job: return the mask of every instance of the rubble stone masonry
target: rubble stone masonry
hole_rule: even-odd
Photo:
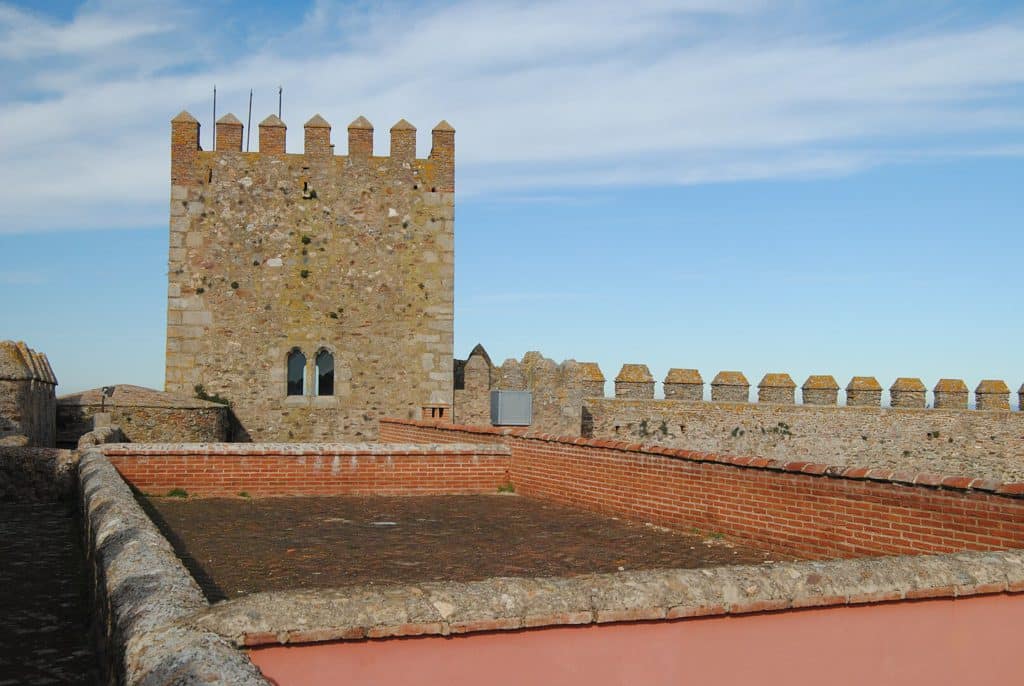
[[[349,156],[334,155],[330,124],[318,115],[306,123],[304,154],[285,154],[285,124],[272,116],[260,124],[260,152],[241,152],[242,124],[227,114],[218,124],[216,152],[199,150],[199,123],[184,112],[172,121],[166,391],[191,398],[201,392],[230,402],[237,422],[233,440],[364,440],[376,438],[378,416],[418,417],[422,404],[452,402],[454,161],[454,130],[444,121],[435,128],[430,158],[415,159],[415,129],[404,120],[396,126],[392,157],[373,157],[373,126],[361,117],[349,127]],[[304,386],[300,395],[288,395],[286,365],[292,350],[305,356]],[[333,355],[333,394],[317,394],[316,359],[321,350]]]

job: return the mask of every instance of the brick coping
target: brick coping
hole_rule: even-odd
[[[980,491],[1013,498],[1024,498],[1024,482],[1001,482],[996,480],[959,475],[942,475],[875,468],[842,466],[804,461],[785,461],[755,456],[733,456],[707,452],[686,450],[653,444],[633,443],[612,440],[568,437],[531,431],[527,428],[508,428],[460,425],[418,420],[383,418],[380,422],[446,431],[517,438],[655,455],[698,462],[711,462],[745,468],[762,469],[824,477],[875,481],[963,491]]]
[[[437,582],[388,586],[363,585],[344,588],[261,593],[221,602],[182,620],[183,624],[197,630],[212,632],[241,647],[429,635],[445,636],[465,633],[618,622],[670,620],[864,604],[1024,592],[1024,550],[853,559],[694,569],[675,569],[595,574],[564,578],[494,578],[473,582]]]
[[[478,444],[460,443],[440,444],[391,443],[163,443],[115,443],[101,446],[101,452],[108,457],[120,457],[222,456],[257,457],[282,456],[421,456],[452,455],[510,455],[510,449],[506,446],[492,443]]]

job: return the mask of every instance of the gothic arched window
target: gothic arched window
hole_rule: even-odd
[[[287,396],[300,396],[304,395],[304,389],[306,357],[297,347],[288,354],[287,363]]]
[[[334,393],[334,356],[328,350],[320,350],[317,355],[315,360],[316,366],[316,395],[321,396],[332,396]]]

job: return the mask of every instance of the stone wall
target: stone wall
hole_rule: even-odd
[[[334,155],[330,125],[318,115],[305,124],[305,153],[284,154],[285,125],[274,116],[259,125],[259,153],[240,152],[240,124],[233,118],[218,122],[218,150],[209,152],[198,150],[199,123],[185,112],[173,120],[166,391],[190,396],[197,387],[230,401],[238,423],[236,440],[355,440],[375,438],[378,416],[419,416],[421,405],[452,403],[454,159],[454,130],[443,122],[433,129],[431,157],[415,160],[415,129],[403,120],[391,130],[391,155],[372,157],[372,126],[362,117],[349,126],[349,155]],[[314,396],[316,355],[322,350],[334,356],[334,394]],[[293,349],[305,355],[305,387],[302,395],[288,395],[286,363]]]
[[[110,387],[113,394],[104,398],[101,388],[60,397],[57,402],[57,440],[62,445],[76,445],[82,436],[94,429],[94,417],[101,412],[110,415],[106,421],[120,427],[124,441],[136,443],[187,442],[222,442],[230,439],[230,412],[227,406],[195,398],[183,397],[146,388],[124,384]]]
[[[97,630],[106,684],[134,685],[223,683],[244,686],[268,686],[267,682],[246,656],[218,635],[196,627],[186,619],[209,607],[200,589],[169,544],[136,501],[133,494],[104,455],[96,447],[84,450],[79,467],[80,497],[84,521],[87,559],[92,578]]]
[[[527,352],[521,360],[508,359],[499,367],[494,366],[483,347],[478,344],[465,361],[457,360],[455,364],[460,371],[456,378],[454,421],[461,424],[490,425],[490,390],[531,390],[533,398],[533,425],[553,433],[578,434],[582,421],[583,399],[594,394],[603,394],[604,377],[596,364],[567,360],[559,364],[537,352]]]
[[[1024,480],[1024,413],[958,410],[761,404],[744,404],[656,400],[587,399],[585,408],[590,420],[587,436],[741,455],[754,455],[783,460],[811,460],[828,464],[887,467],[901,469],[913,465],[920,469],[940,473],[968,473],[983,475],[1015,469]]]
[[[0,503],[28,503],[66,501],[74,498],[77,488],[76,472],[78,457],[73,451],[49,448],[7,447],[0,446]]]
[[[0,341],[0,444],[51,447],[55,446],[55,391],[57,380],[45,355],[32,350],[22,342]]]

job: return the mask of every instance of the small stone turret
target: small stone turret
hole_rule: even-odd
[[[796,385],[788,373],[769,373],[764,375],[758,386],[758,401],[762,403],[795,404],[795,393]]]
[[[172,185],[189,185],[195,182],[195,165],[197,154],[200,149],[199,145],[200,123],[187,111],[183,111],[171,120],[171,179]]]
[[[620,398],[643,399],[654,399],[654,378],[646,365],[640,364],[624,364],[615,380],[615,397]]]
[[[46,356],[31,349],[24,342],[0,341],[0,446],[5,444],[50,447],[55,446],[56,397],[55,392],[57,380]]]
[[[934,407],[938,409],[966,409],[968,406],[969,390],[965,382],[960,379],[950,379],[940,379],[936,384],[933,390],[934,396]]]
[[[360,116],[348,125],[348,154],[351,161],[369,160],[373,153],[373,126],[365,117]]]
[[[666,399],[690,401],[703,401],[703,390],[704,382],[698,370],[692,369],[670,368],[663,382],[664,395]]]
[[[836,405],[838,402],[838,395],[839,385],[833,376],[829,375],[812,375],[807,378],[802,387],[802,400],[804,405]]]
[[[455,181],[454,176],[454,138],[455,130],[447,121],[441,120],[432,131],[432,147],[429,158],[434,161],[437,171],[436,177],[438,185],[435,191],[442,192],[454,192]]]
[[[579,381],[581,385],[583,397],[600,398],[604,397],[604,392],[605,378],[598,364],[593,362],[580,362],[578,366]]]
[[[1002,411],[1009,410],[1009,398],[1010,390],[1006,383],[1002,380],[982,380],[975,389],[976,410],[985,410]]]
[[[271,114],[260,123],[258,129],[259,132],[258,143],[259,152],[266,154],[285,154],[286,150],[286,134],[287,128],[284,122],[276,115]]]
[[[304,124],[304,154],[310,158],[330,158],[333,154],[333,146],[330,141],[331,131],[331,126],[320,114],[316,114]]]
[[[725,402],[749,402],[749,391],[750,385],[743,372],[733,371],[721,371],[716,375],[711,384],[712,401]]]
[[[217,120],[215,128],[215,149],[222,152],[237,152],[242,150],[243,124],[236,116],[231,113],[227,113]]]
[[[390,131],[391,135],[391,142],[390,155],[394,160],[404,162],[410,162],[415,159],[416,149],[416,128],[410,123],[403,118],[393,125]]]
[[[881,404],[882,387],[875,377],[869,376],[856,376],[851,379],[846,388],[847,406],[864,406],[879,407]]]
[[[925,408],[927,388],[919,378],[905,377],[899,377],[890,388],[890,406],[896,408]]]

